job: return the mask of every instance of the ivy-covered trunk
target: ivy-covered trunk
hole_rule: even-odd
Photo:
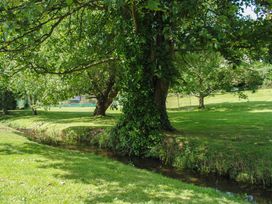
[[[8,109],[6,106],[3,106],[2,111],[3,109],[3,115],[8,115],[9,114]]]
[[[122,90],[122,96],[124,97],[123,106],[123,116],[117,125],[113,130],[111,136],[112,147],[120,152],[137,155],[149,155],[155,152],[157,147],[162,141],[162,130],[172,130],[166,111],[166,99],[170,83],[174,69],[172,65],[172,43],[170,39],[165,36],[165,28],[170,26],[167,17],[163,16],[163,12],[159,11],[149,11],[139,14],[132,5],[131,9],[132,21],[129,13],[125,13],[122,26],[125,36],[124,36],[122,51],[125,58],[124,80]]]
[[[1,106],[2,106],[3,115],[7,115],[8,113],[8,104],[7,97],[7,93],[5,90],[2,94]]]

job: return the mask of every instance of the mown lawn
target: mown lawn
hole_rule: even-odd
[[[131,166],[122,164],[118,162],[89,153],[65,150],[36,143],[28,140],[19,133],[0,124],[0,204],[36,203],[39,204],[48,203],[52,204],[59,203],[122,203],[242,203],[243,201],[211,189],[198,187],[167,178],[160,175],[143,170],[137,169]]]
[[[215,173],[228,176],[238,181],[250,183],[259,183],[268,186],[272,186],[272,113],[272,89],[260,90],[256,94],[248,93],[249,97],[247,100],[240,100],[236,97],[229,94],[215,96],[207,98],[207,109],[202,111],[194,107],[185,106],[177,109],[176,98],[170,97],[168,99],[169,115],[173,125],[181,132],[173,135],[183,144],[183,151],[179,152],[174,160],[174,165],[179,168],[187,168],[194,169],[203,173]],[[22,128],[28,128],[41,130],[53,137],[57,137],[64,130],[71,127],[106,127],[113,126],[120,115],[120,111],[110,111],[107,117],[92,117],[90,108],[54,108],[50,111],[43,111],[37,116],[31,116],[29,112],[23,111],[14,112],[10,117],[6,118],[2,121],[10,126]],[[181,101],[181,105],[186,103]]]

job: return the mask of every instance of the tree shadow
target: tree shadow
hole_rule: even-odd
[[[193,139],[204,142],[212,139],[212,143],[218,142],[223,143],[227,141],[231,144],[239,144],[255,146],[264,143],[264,146],[271,147],[272,133],[272,102],[262,101],[256,102],[234,103],[227,103],[211,105],[204,111],[189,111],[191,112],[181,111],[169,112],[170,118],[173,125],[178,129],[184,130],[182,135],[176,134],[178,136],[184,136],[185,139]],[[258,147],[262,149],[262,146]]]
[[[25,119],[25,120],[29,119],[34,121],[35,122],[45,123],[60,124],[81,123],[96,123],[114,125],[116,121],[120,116],[120,114],[118,113],[110,113],[105,116],[93,116],[91,113],[87,112],[81,112],[59,111],[39,111],[38,115],[34,116],[32,115],[30,111],[25,110],[21,111],[14,111],[8,116],[0,118],[0,122],[2,120],[11,120],[9,121],[16,120]]]
[[[229,203],[224,194],[216,197],[209,195],[210,189],[205,192],[200,192],[195,186],[184,184],[178,181],[173,180],[169,184],[169,179],[156,174],[155,175],[148,171],[136,169],[130,166],[122,164],[120,162],[101,157],[91,153],[87,153],[76,151],[71,151],[39,144],[25,140],[27,141],[19,144],[5,143],[0,143],[0,155],[10,155],[19,154],[24,156],[29,155],[33,156],[38,155],[46,159],[35,160],[37,168],[42,169],[49,169],[60,170],[66,173],[54,173],[54,177],[63,180],[69,180],[75,183],[79,183],[90,186],[89,196],[85,198],[84,203],[120,202],[129,202],[142,203],[148,201],[164,203],[200,203],[198,202],[207,203]],[[20,135],[20,133],[15,134]]]

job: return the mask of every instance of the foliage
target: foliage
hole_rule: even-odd
[[[114,98],[117,96],[119,88],[119,81],[121,77],[121,72],[122,68],[120,64],[115,62],[107,63],[102,65],[98,65],[89,70],[85,70],[79,73],[75,73],[68,75],[64,76],[66,83],[69,84],[69,89],[68,91],[77,95],[83,95],[85,94],[90,96],[96,98],[97,102],[95,112],[94,110],[94,115],[105,115],[106,111],[111,104]]]
[[[231,85],[239,91],[252,90],[253,92],[257,90],[263,83],[265,76],[262,76],[259,69],[253,64],[243,64],[233,70],[233,74],[232,81]]]
[[[250,90],[254,92],[259,88],[260,88],[263,83],[264,77],[265,79],[264,73],[261,73],[261,69],[256,66],[257,63],[246,63],[244,62],[239,65],[234,66],[228,62],[218,53],[206,51],[205,52],[201,52],[178,56],[176,62],[176,66],[179,67],[180,72],[180,76],[177,77],[177,81],[173,88],[174,92],[179,93],[187,94],[195,96],[199,98],[199,107],[204,109],[204,98],[210,95],[217,93],[226,91],[233,92],[239,95],[240,98],[244,98],[248,97],[241,91]]]
[[[120,89],[125,100],[124,107],[124,116],[113,132],[113,141],[121,142],[120,149],[129,153],[140,154],[161,141],[159,132],[163,129],[172,130],[166,110],[166,98],[169,86],[173,82],[176,72],[173,62],[174,53],[178,51],[186,53],[194,51],[211,49],[219,52],[227,59],[235,63],[240,62],[246,52],[251,58],[260,59],[267,57],[271,42],[271,25],[269,10],[272,4],[267,1],[230,1],[176,1],[160,0],[136,1],[124,0],[106,1],[96,0],[91,2],[87,0],[77,1],[68,0],[60,1],[38,2],[34,0],[18,1],[2,0],[0,12],[0,34],[3,41],[0,48],[2,52],[17,52],[17,60],[28,62],[32,70],[44,73],[57,73],[61,74],[81,71],[117,58],[124,64],[123,78]],[[254,6],[259,18],[255,20],[242,16],[241,11],[245,5]]]
[[[24,70],[15,74],[11,77],[9,86],[13,91],[17,93],[17,95],[24,99],[27,98],[29,104],[31,108],[35,110],[40,107],[45,107],[58,104],[60,100],[61,101],[73,96],[73,93],[67,91],[69,87],[67,83],[58,76],[45,75],[41,75],[34,72],[28,70]]]
[[[193,53],[185,55],[181,55],[177,57],[176,64],[180,71],[180,77],[178,77],[176,85],[174,87],[174,92],[188,94],[193,95],[199,98],[200,102],[199,107],[204,109],[204,98],[221,90],[225,89],[225,87],[229,87],[232,79],[232,74],[230,70],[229,71],[230,67],[221,55],[217,53],[207,51],[205,52]]]

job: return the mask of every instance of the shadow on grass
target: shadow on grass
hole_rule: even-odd
[[[54,177],[64,180],[70,180],[76,183],[81,183],[84,185],[90,185],[89,195],[84,202],[86,203],[117,202],[145,202],[151,200],[154,202],[181,203],[187,202],[192,203],[228,203],[223,194],[222,195],[212,196],[210,190],[204,193],[199,191],[196,187],[184,184],[173,180],[170,184],[169,179],[146,171],[136,169],[132,167],[89,153],[85,153],[74,151],[69,151],[68,151],[27,141],[19,144],[5,143],[0,143],[0,155],[11,155],[18,154],[27,157],[27,155],[39,155],[50,161],[38,160],[36,161],[38,164],[36,168],[53,169],[58,169],[63,171],[66,173],[60,174],[55,173]]]
[[[29,119],[35,121],[35,122],[52,123],[58,124],[81,123],[86,123],[90,122],[97,123],[104,123],[104,124],[108,123],[110,124],[115,123],[120,116],[120,114],[118,113],[110,113],[105,116],[93,116],[92,113],[88,112],[79,112],[57,111],[39,111],[38,115],[34,116],[32,115],[30,111],[26,110],[23,110],[19,111],[12,111],[11,114],[1,118],[0,119],[5,120]]]
[[[261,101],[257,102],[233,103],[214,104],[207,106],[207,109],[202,111],[181,111],[168,112],[172,123],[178,130],[183,130],[183,136],[187,139],[195,139],[204,142],[209,142],[211,146],[219,140],[223,140],[220,142],[229,141],[232,145],[234,141],[239,146],[250,145],[253,147],[258,146],[260,149],[260,145],[269,147],[271,150],[272,133],[272,102]]]

